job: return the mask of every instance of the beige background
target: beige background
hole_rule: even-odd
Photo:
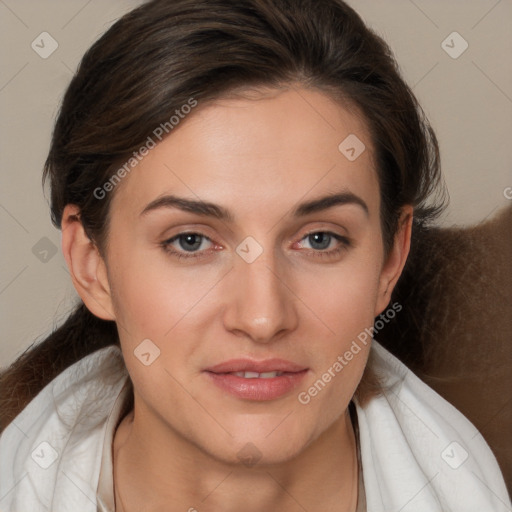
[[[51,225],[48,204],[41,187],[41,173],[60,99],[83,53],[118,17],[141,2],[133,0],[0,0],[1,67],[0,76],[1,145],[0,150],[0,241],[2,248],[0,264],[0,317],[2,328],[0,348],[0,366],[6,366],[29,345],[47,333],[65,317],[76,295],[60,251],[60,232]],[[391,44],[406,80],[413,88],[431,121],[440,140],[444,173],[451,199],[449,210],[442,220],[443,225],[464,225],[476,223],[492,215],[509,202],[505,191],[512,186],[512,34],[512,0],[349,0],[351,4],[376,31]],[[58,49],[46,59],[41,58],[30,45],[43,32],[48,32],[58,43]],[[455,60],[440,45],[456,30],[470,46]],[[462,41],[448,39],[456,52]]]

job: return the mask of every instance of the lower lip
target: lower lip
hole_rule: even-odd
[[[239,398],[258,401],[266,401],[276,399],[288,393],[298,386],[304,378],[308,370],[304,370],[299,372],[288,373],[272,378],[252,378],[254,379],[240,377],[230,374],[219,374],[207,371],[206,373],[213,382],[220,388]]]

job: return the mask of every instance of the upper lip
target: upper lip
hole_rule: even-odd
[[[234,359],[223,362],[207,368],[205,370],[214,373],[249,372],[253,372],[262,373],[275,371],[282,372],[298,372],[308,369],[304,366],[290,361],[275,358],[262,360],[258,361],[244,358]]]

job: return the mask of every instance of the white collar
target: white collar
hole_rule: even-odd
[[[369,512],[483,512],[510,512],[512,507],[503,479],[494,455],[475,427],[457,410],[418,378],[381,345],[373,340],[375,370],[383,376],[386,391],[362,408],[356,401],[366,499]],[[109,494],[102,492],[100,473],[104,443],[111,447],[114,427],[121,411],[128,377],[120,349],[114,345],[88,355],[63,372],[39,393],[5,430],[0,437],[0,511],[5,512],[65,512],[77,510],[81,512],[97,512],[97,491],[102,497]],[[50,463],[54,454],[58,457],[45,469],[40,466]],[[112,508],[114,503],[106,502],[104,506]]]

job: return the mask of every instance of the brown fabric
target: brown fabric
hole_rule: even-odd
[[[512,493],[512,446],[510,442],[512,424],[512,203],[488,220],[469,228],[438,228],[427,231],[414,239],[408,264],[393,296],[404,308],[393,322],[376,335],[376,339],[398,357],[429,385],[466,415],[478,429],[497,457],[510,493]]]

